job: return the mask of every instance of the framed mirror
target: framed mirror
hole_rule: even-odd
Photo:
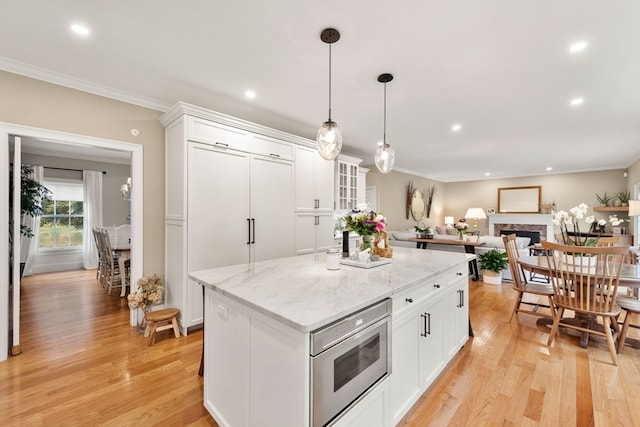
[[[541,213],[541,186],[529,186],[527,187],[518,187],[498,188],[498,214],[515,213]]]
[[[415,221],[419,221],[424,217],[426,208],[425,205],[425,198],[424,193],[417,189],[415,189],[411,196],[410,209],[412,216]]]

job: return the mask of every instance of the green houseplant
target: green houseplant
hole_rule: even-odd
[[[418,238],[431,238],[433,237],[433,233],[430,227],[427,226],[421,227],[419,223],[418,225],[414,227],[416,234]]]
[[[601,195],[600,195],[596,193],[596,198],[598,202],[601,206],[608,206],[611,201],[615,199],[615,196],[609,195],[608,195],[606,191]]]
[[[502,280],[501,271],[507,268],[508,264],[508,257],[507,253],[494,248],[483,254],[478,255],[478,259],[480,267],[483,271],[483,280],[485,283],[497,285],[501,284]]]
[[[628,206],[630,198],[630,192],[628,191],[624,191],[616,194],[616,198],[620,201],[622,207],[623,206]]]

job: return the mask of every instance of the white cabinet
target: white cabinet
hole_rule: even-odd
[[[466,264],[462,264],[451,271],[416,286],[393,297],[392,372],[390,383],[390,409],[392,425],[396,425],[437,377],[468,339],[468,312]]]
[[[334,162],[323,159],[314,148],[297,145],[295,149],[295,208],[296,236],[295,253],[299,255],[319,251],[325,251],[334,245],[334,221],[333,216]]]
[[[351,156],[340,154],[336,162],[336,210],[348,210],[356,208],[357,204],[365,200],[358,200],[359,166],[362,160]]]
[[[334,221],[333,214],[308,212],[297,212],[295,217],[296,219],[296,255],[300,255],[320,251],[325,251],[330,248],[336,246],[334,236]]]
[[[330,427],[385,427],[390,426],[389,401],[390,395],[389,380],[385,378],[382,382],[372,389],[354,405],[354,407],[333,423]]]
[[[468,339],[469,331],[468,302],[468,280],[467,275],[463,274],[457,276],[448,287],[447,295],[445,297],[445,321],[450,329],[450,333],[446,335],[444,345],[445,357],[452,358]]]
[[[308,147],[297,145],[295,148],[295,200],[296,211],[333,211],[334,207],[334,162],[323,159],[315,148]]]
[[[221,425],[249,427],[289,427],[309,426],[309,395],[308,354],[309,344],[308,335],[292,329],[210,289],[206,289],[205,294],[207,324],[205,330],[204,405]]]
[[[203,323],[202,288],[187,278],[191,271],[295,255],[294,143],[215,121],[231,119],[227,116],[218,117],[212,112],[179,104],[161,119],[165,127],[165,240],[165,265],[166,305],[178,308],[181,331],[185,335],[189,328]],[[251,127],[247,122],[238,122],[239,126]],[[183,114],[193,109],[195,116]],[[204,118],[208,113],[212,119]]]

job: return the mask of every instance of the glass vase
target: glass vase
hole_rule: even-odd
[[[374,253],[373,252],[373,242],[372,235],[361,235],[362,240],[359,248],[361,252],[365,251],[368,247],[370,250],[370,254]]]

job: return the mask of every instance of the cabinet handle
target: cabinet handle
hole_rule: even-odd
[[[319,199],[314,199],[314,208],[318,209],[319,207]]]
[[[427,318],[426,314],[422,314],[420,315],[423,321],[423,331],[420,335],[424,337],[427,337]]]
[[[280,155],[274,153],[270,153],[269,156],[276,158],[280,158]]]
[[[413,303],[413,299],[411,298],[406,298],[405,301],[409,303]]]
[[[456,274],[457,276],[461,276],[464,274],[460,272],[457,272]]]
[[[464,289],[461,289],[460,292],[460,307],[464,307],[465,303],[464,305]]]
[[[251,219],[247,218],[248,230],[248,239],[246,243],[247,245],[251,244],[251,225],[250,220]]]
[[[439,289],[441,286],[438,284],[434,284],[434,288]]]
[[[218,141],[216,141],[215,144],[216,146],[220,146],[225,147],[225,148],[229,146],[229,144],[220,142]]]
[[[457,292],[459,295],[459,304],[456,306],[459,308],[463,307],[463,291],[461,290],[457,290]]]
[[[430,313],[426,313],[427,315],[427,323],[428,327],[427,334],[430,335],[431,333],[431,328],[430,317],[431,317]]]
[[[253,218],[251,219],[252,223],[252,231],[253,237],[252,235],[251,243],[254,244],[255,242],[255,218]]]

